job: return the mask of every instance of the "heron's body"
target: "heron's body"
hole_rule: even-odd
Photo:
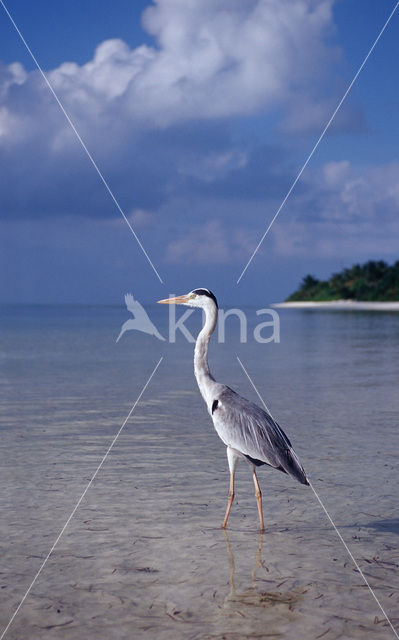
[[[303,484],[309,484],[302,466],[287,436],[271,416],[255,404],[240,396],[226,385],[216,382],[210,372],[207,358],[209,341],[217,322],[218,309],[215,296],[206,289],[196,289],[186,295],[161,301],[167,303],[178,303],[202,308],[205,312],[205,322],[196,342],[194,354],[194,372],[202,396],[205,402],[217,433],[226,446],[230,472],[230,487],[228,503],[223,527],[226,526],[234,496],[234,476],[237,462],[241,458],[247,459],[252,468],[258,506],[261,530],[264,530],[261,495],[256,473],[256,466],[268,465],[292,476]]]

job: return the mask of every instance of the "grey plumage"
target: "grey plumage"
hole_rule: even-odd
[[[228,386],[220,385],[224,387],[217,397],[218,405],[212,416],[215,428],[222,441],[228,446],[248,457],[255,465],[265,464],[280,470],[292,476],[303,484],[308,484],[308,480],[296,454],[287,436],[275,420],[261,408],[254,403],[240,396]]]

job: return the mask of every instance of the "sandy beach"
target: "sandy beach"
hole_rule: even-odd
[[[356,311],[399,311],[399,302],[364,302],[349,300],[335,300],[337,301],[319,302],[302,301],[300,302],[285,302],[277,303],[270,305],[274,308],[299,309],[314,309],[333,310]]]

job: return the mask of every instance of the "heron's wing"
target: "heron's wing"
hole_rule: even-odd
[[[276,457],[276,451],[281,448],[288,449],[291,445],[288,439],[269,414],[253,403],[240,396],[228,387],[218,396],[218,403],[213,414],[216,429],[224,442],[228,445],[255,459],[261,460],[273,466],[279,466]]]
[[[254,460],[263,462],[273,467],[278,468],[294,476],[301,482],[307,483],[306,476],[286,434],[268,413],[253,403],[240,396],[226,386],[218,396],[217,401],[214,405],[213,418],[216,430],[225,444],[239,451]]]

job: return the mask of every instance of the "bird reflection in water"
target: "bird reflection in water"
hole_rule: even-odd
[[[242,617],[247,618],[254,611],[254,607],[260,607],[264,609],[272,607],[285,615],[293,619],[297,616],[293,611],[294,605],[302,599],[303,595],[303,590],[299,589],[293,589],[285,591],[278,590],[270,591],[259,591],[258,586],[260,581],[257,577],[257,573],[259,569],[268,571],[263,562],[262,557],[263,537],[261,533],[259,536],[259,542],[255,555],[255,559],[251,575],[251,586],[245,589],[241,589],[237,590],[235,576],[236,571],[234,554],[232,549],[227,531],[223,529],[225,539],[229,571],[229,577],[230,593],[224,598],[223,609],[225,613],[234,613]],[[271,577],[267,581],[273,585],[276,581]],[[261,578],[262,583],[266,581],[266,578]],[[277,615],[275,622],[278,622],[279,615]],[[279,576],[279,582],[281,582],[281,576]]]

